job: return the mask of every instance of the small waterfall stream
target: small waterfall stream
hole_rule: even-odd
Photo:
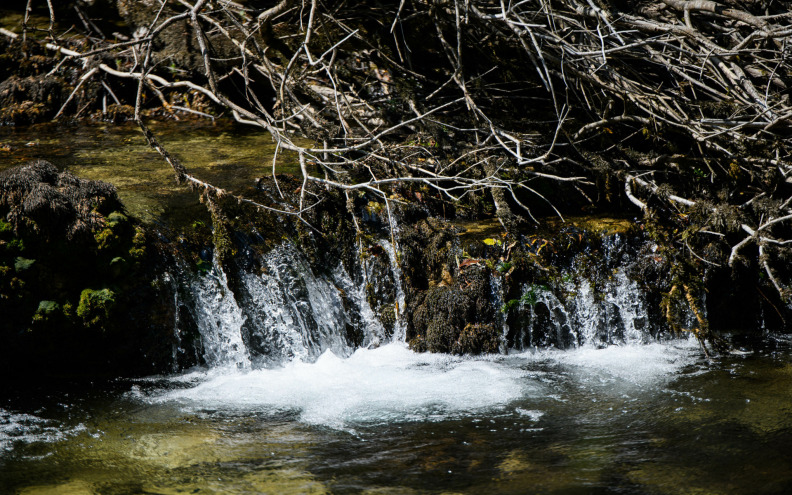
[[[561,278],[563,282],[554,287],[523,284],[519,310],[527,316],[520,320],[521,328],[512,331],[514,346],[519,349],[551,346],[563,349],[574,347],[606,347],[612,345],[645,344],[656,339],[657,329],[650,326],[650,312],[648,303],[640,287],[627,274],[631,265],[637,262],[627,250],[623,239],[616,235],[603,240],[600,274],[589,275],[580,265],[580,261],[576,260],[562,270]],[[688,314],[688,321],[692,324],[694,315]]]
[[[314,273],[304,255],[292,243],[284,243],[263,256],[261,273],[239,272],[235,291],[229,287],[228,278],[220,265],[215,262],[211,271],[202,275],[188,275],[181,271],[190,293],[186,298],[189,311],[196,323],[202,340],[204,359],[209,367],[235,366],[240,369],[281,365],[290,361],[312,362],[327,350],[340,357],[348,357],[357,347],[376,347],[388,341],[385,330],[367,301],[364,284],[356,283],[340,263],[321,274]],[[404,295],[399,287],[399,298],[403,303]]]
[[[205,363],[211,367],[233,366],[240,369],[279,366],[292,361],[312,362],[328,350],[339,357],[349,357],[357,348],[372,348],[391,342],[404,342],[406,331],[406,300],[398,254],[389,240],[380,240],[390,273],[368,272],[364,262],[359,263],[351,274],[339,263],[321,273],[316,273],[302,253],[291,243],[285,242],[262,257],[260,272],[243,272],[236,275],[238,282],[233,291],[229,286],[228,277],[216,262],[208,274],[190,277],[190,311],[201,335]],[[525,316],[516,325],[499,312],[496,325],[502,329],[504,351],[510,346],[518,350],[548,346],[562,348],[589,346],[599,347],[651,342],[647,305],[636,283],[627,277],[627,267],[631,262],[618,235],[603,241],[605,276],[592,280],[574,263],[563,271],[562,283],[554,288],[524,284],[519,309]],[[391,333],[370,303],[368,290],[375,290],[379,298],[392,297],[390,301],[378,301],[378,308],[386,303],[394,307],[395,319]],[[494,272],[490,277],[490,297],[494,308],[503,306],[505,295],[501,277]],[[394,287],[390,292],[378,290],[387,283]]]
[[[406,310],[406,299],[402,283],[402,275],[397,253],[394,246],[388,240],[381,240],[380,243],[387,254],[394,282],[396,298],[395,304],[395,315],[396,321],[393,336],[393,341],[404,341],[406,334],[406,325],[403,312]]]
[[[194,316],[203,340],[204,357],[208,365],[215,367],[234,366],[241,369],[250,368],[250,359],[247,347],[242,339],[241,330],[245,322],[245,317],[240,307],[237,303],[228,285],[228,279],[222,268],[215,262],[211,270],[204,276],[192,278],[189,285],[192,296],[196,302],[193,306]]]

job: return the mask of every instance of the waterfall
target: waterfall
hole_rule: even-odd
[[[246,273],[241,276],[241,300],[249,321],[246,327],[249,345],[264,365],[293,359],[312,360],[328,349],[339,355],[349,355],[352,347],[345,337],[348,321],[340,291],[327,276],[314,274],[305,257],[291,243],[284,243],[274,249],[263,258],[264,270],[260,273]]]
[[[615,235],[603,240],[602,252],[597,274],[586,274],[581,261],[577,259],[561,270],[561,282],[554,288],[523,284],[520,311],[527,316],[521,320],[523,324],[511,342],[518,348],[549,346],[564,348],[584,346],[602,347],[632,343],[646,343],[653,338],[650,329],[648,304],[638,284],[627,276],[630,265],[637,261],[632,258],[620,236]]]
[[[242,338],[241,331],[245,318],[228,285],[228,279],[221,266],[215,261],[211,270],[203,276],[193,277],[189,286],[192,297],[195,302],[193,306],[193,318],[197,325],[203,341],[204,358],[209,366],[235,366],[240,369],[249,368],[251,364],[247,349]]]
[[[211,367],[268,368],[291,362],[313,362],[328,350],[339,357],[349,357],[358,348],[375,348],[392,341],[404,341],[406,333],[406,298],[396,246],[387,240],[379,240],[380,250],[346,268],[339,260],[325,267],[312,265],[295,244],[285,241],[258,259],[258,269],[238,268],[230,275],[216,261],[207,274],[187,276],[181,269],[183,281],[175,283],[189,289],[190,295],[177,294],[176,304],[187,307],[200,336],[204,363]],[[597,254],[598,265],[594,273],[582,258],[572,260],[550,286],[523,283],[516,316],[498,313],[493,323],[503,335],[503,352],[509,347],[519,349],[545,347],[567,348],[584,346],[601,347],[631,343],[647,343],[651,338],[647,304],[637,283],[628,277],[629,265],[635,261],[619,235],[605,239]],[[514,307],[515,300],[505,304],[507,288],[500,273],[490,274],[489,297],[494,307]],[[181,312],[176,311],[177,334]]]
[[[364,284],[356,283],[340,263],[322,273],[316,273],[304,255],[292,243],[284,242],[262,257],[260,272],[241,271],[235,274],[234,288],[229,287],[228,276],[217,262],[209,273],[189,276],[181,269],[182,277],[187,279],[189,295],[176,299],[176,304],[187,305],[201,337],[206,365],[211,367],[234,366],[241,369],[276,366],[293,360],[311,362],[328,350],[341,357],[347,357],[359,347],[376,347],[388,341],[385,330],[367,301]],[[404,296],[399,282],[399,299],[403,305]]]
[[[402,276],[397,254],[394,246],[388,240],[381,240],[380,243],[387,254],[389,260],[394,282],[396,297],[396,321],[393,336],[393,341],[404,341],[406,334],[406,322],[403,313],[406,309],[406,299],[402,284]]]
[[[500,308],[504,306],[503,285],[501,277],[496,275],[494,272],[490,276],[490,297],[495,308]],[[502,342],[504,343],[508,340],[509,327],[505,315],[501,314],[496,314],[496,318],[500,321],[497,322],[501,327]],[[502,344],[501,349],[502,352],[508,349]]]

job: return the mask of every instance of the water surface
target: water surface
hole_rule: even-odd
[[[54,123],[22,127],[0,127],[0,170],[36,159],[48,160],[62,170],[67,170],[83,178],[109,182],[117,187],[121,199],[130,213],[146,221],[181,224],[190,218],[205,216],[205,209],[198,201],[198,194],[175,182],[173,170],[160,155],[149,147],[137,125],[132,123],[119,124],[83,123],[76,125]],[[191,174],[218,187],[242,194],[253,187],[255,178],[272,174],[273,157],[276,147],[269,134],[219,119],[218,121],[154,122],[149,126],[165,148],[182,162]],[[299,173],[299,165],[294,155],[279,150],[277,173]]]
[[[0,405],[0,492],[25,494],[342,493],[787,493],[792,487],[792,417],[789,398],[792,391],[792,350],[788,342],[771,340],[754,352],[706,361],[694,342],[683,341],[468,358],[413,353],[398,343],[371,350],[360,350],[345,360],[326,353],[314,363],[292,363],[280,368],[254,370],[212,369],[72,391],[18,396]]]

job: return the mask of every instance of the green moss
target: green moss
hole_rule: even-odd
[[[121,213],[116,211],[109,214],[106,218],[106,222],[108,226],[114,229],[121,225],[128,224],[129,220],[127,216]]]
[[[67,319],[72,320],[76,317],[75,312],[73,304],[69,302],[65,302],[62,307],[62,311],[64,315]]]
[[[19,273],[26,271],[34,265],[36,261],[34,260],[20,257],[15,258],[14,267],[16,272]]]
[[[133,260],[139,260],[143,259],[146,253],[146,239],[145,234],[143,230],[140,226],[135,226],[135,234],[133,235],[132,242],[133,247],[129,249],[128,253]]]
[[[7,248],[7,252],[12,253],[20,253],[24,251],[25,247],[24,243],[22,239],[14,238],[6,244]]]
[[[111,249],[119,244],[120,239],[113,229],[108,227],[97,232],[94,235],[97,245],[100,250],[106,250]]]
[[[33,316],[33,322],[46,322],[50,320],[61,312],[61,306],[57,302],[49,300],[44,300],[39,303],[39,305],[37,309]]]
[[[0,218],[0,238],[9,238],[13,233],[13,228],[11,224]]]
[[[85,325],[91,327],[105,325],[111,314],[112,309],[115,304],[115,300],[116,294],[109,289],[105,288],[100,290],[86,289],[82,291],[76,313]]]
[[[220,213],[216,206],[211,206],[210,211],[212,215],[213,227],[213,241],[215,248],[215,257],[222,263],[236,255],[237,250],[231,236],[232,229],[228,221],[224,215]]]

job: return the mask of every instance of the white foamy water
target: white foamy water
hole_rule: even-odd
[[[329,352],[324,353],[315,363],[293,362],[281,368],[245,372],[207,373],[203,382],[190,389],[174,390],[157,397],[157,401],[177,401],[189,408],[241,409],[255,411],[293,411],[306,423],[342,428],[351,423],[369,423],[442,419],[504,406],[525,395],[538,393],[538,384],[525,379],[525,371],[507,364],[501,359],[474,359],[435,354],[416,354],[406,348],[404,344],[394,343],[375,349],[360,349],[348,358],[342,359]]]
[[[534,360],[546,360],[561,365],[574,380],[581,382],[593,382],[616,386],[624,385],[633,386],[660,387],[677,376],[682,369],[699,361],[702,355],[697,340],[692,339],[674,340],[663,343],[613,345],[603,348],[588,346],[566,351],[554,350],[546,350],[533,353],[528,352],[513,357]]]
[[[53,421],[47,420],[30,414],[16,413],[9,411],[0,408],[0,454],[13,448],[16,443],[56,442],[86,430],[85,426],[81,424],[74,427],[65,428]]]
[[[696,348],[687,341],[673,344],[613,346],[604,349],[584,348],[566,351],[550,351],[516,354],[511,356],[459,357],[435,354],[419,354],[409,351],[404,344],[395,343],[375,349],[361,349],[345,360],[326,351],[315,363],[293,362],[281,368],[244,371],[212,371],[184,376],[185,381],[198,381],[196,386],[166,391],[148,398],[158,403],[174,402],[189,410],[207,409],[231,412],[294,413],[301,422],[341,429],[353,428],[357,424],[374,424],[404,421],[430,421],[456,418],[512,409],[556,392],[542,378],[548,365],[565,367],[565,379],[584,382],[593,378],[610,383],[660,387],[696,358]],[[541,417],[542,412],[530,410],[532,416]]]

